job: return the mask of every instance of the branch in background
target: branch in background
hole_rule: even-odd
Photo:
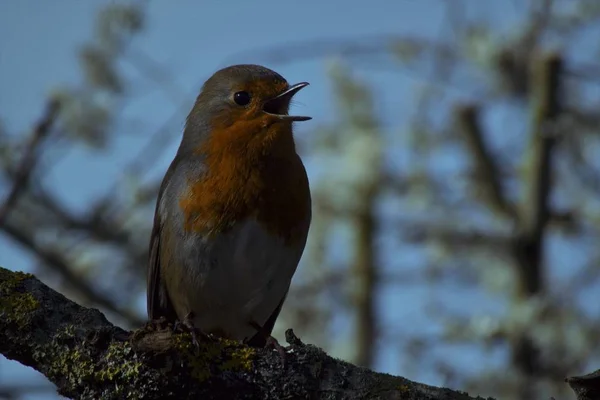
[[[85,215],[79,216],[67,209],[53,196],[40,187],[27,193],[28,199],[33,200],[35,206],[43,210],[40,215],[50,215],[58,220],[55,227],[66,230],[71,234],[77,231],[97,241],[109,244],[126,254],[132,266],[129,270],[137,272],[147,256],[145,248],[140,248],[134,242],[126,229],[121,228],[121,223],[114,220],[106,220],[102,207],[96,207]],[[106,294],[94,289],[85,277],[77,273],[77,265],[67,257],[52,250],[52,246],[41,246],[36,239],[36,229],[29,229],[25,226],[16,224],[10,218],[0,229],[9,238],[18,243],[42,261],[41,265],[51,273],[55,273],[66,282],[68,288],[73,290],[84,299],[92,304],[114,313],[132,326],[139,326],[145,321],[140,315],[134,312],[120,307]],[[40,221],[32,225],[40,228]],[[101,264],[94,268],[104,268]]]
[[[143,325],[144,321],[137,314],[122,308],[101,294],[90,284],[85,281],[85,279],[77,275],[72,269],[68,261],[59,254],[52,250],[44,248],[35,242],[34,238],[29,235],[22,229],[13,225],[8,221],[2,228],[10,237],[38,257],[60,275],[64,279],[68,282],[70,288],[78,292],[82,297],[99,306],[122,317],[133,326]]]
[[[464,393],[416,383],[400,377],[376,373],[332,358],[316,347],[304,344],[289,330],[285,336],[292,350],[286,353],[286,366],[282,368],[280,356],[269,349],[255,350],[233,341],[220,340],[200,343],[200,351],[194,351],[189,334],[174,334],[171,328],[155,331],[148,328],[131,334],[109,323],[103,315],[96,310],[82,307],[49,288],[31,275],[12,272],[0,267],[0,354],[38,370],[57,386],[60,394],[72,398],[85,398],[120,399],[124,398],[167,399],[191,398],[268,399],[304,398],[442,400],[477,400]]]
[[[516,303],[538,296],[545,291],[545,280],[542,253],[544,246],[545,232],[550,216],[550,205],[552,165],[552,152],[557,138],[552,125],[559,113],[559,86],[562,73],[562,60],[558,54],[549,54],[537,60],[533,69],[531,98],[533,118],[530,147],[527,155],[528,169],[524,179],[525,195],[521,205],[518,229],[513,242],[513,253],[516,259],[517,277],[515,299]],[[541,371],[538,362],[538,352],[531,338],[524,334],[515,338],[512,344],[512,362],[525,377],[525,383]],[[520,398],[531,399],[533,391],[529,384],[523,384],[520,389]]]
[[[552,19],[553,0],[542,0],[538,3],[534,3],[534,6],[538,6],[539,8],[533,12],[530,13],[529,18],[530,19],[524,41],[525,42],[524,49],[530,53],[539,47],[539,43],[543,40],[543,36],[547,29]]]
[[[517,39],[507,42],[495,57],[496,61],[496,67],[499,73],[503,89],[508,89],[509,94],[517,98],[526,98],[530,92],[532,83],[529,71],[531,56],[536,50],[543,39],[545,33],[552,18],[552,0],[541,0],[539,3],[539,8],[528,13],[528,18],[527,29]],[[534,6],[538,6],[538,2],[532,2]]]
[[[84,216],[77,216],[72,213],[62,204],[58,201],[54,195],[40,186],[33,194],[36,200],[45,208],[56,216],[61,222],[61,224],[65,229],[85,232],[91,237],[99,241],[116,245],[123,249],[130,257],[135,258],[139,256],[132,245],[132,239],[130,233],[122,227],[122,218],[115,218],[113,214],[106,211],[116,209],[107,196],[105,203],[99,201]],[[114,218],[109,218],[110,214]]]
[[[475,230],[458,230],[455,225],[448,226],[423,223],[404,223],[400,225],[402,230],[401,235],[404,241],[415,243],[423,243],[431,241],[440,241],[451,247],[458,248],[471,248],[476,247],[501,252],[505,252],[511,243],[510,238],[492,232],[488,232]]]
[[[456,118],[460,130],[463,134],[469,151],[475,163],[475,168],[478,186],[483,189],[484,199],[489,206],[495,211],[510,219],[515,219],[515,211],[509,201],[507,200],[502,187],[500,176],[500,171],[494,160],[493,156],[487,145],[479,120],[479,108],[474,105],[459,106],[455,111]]]
[[[562,60],[558,55],[552,54],[544,57],[537,63],[533,73],[532,110],[533,117],[530,148],[526,156],[528,165],[527,174],[525,178],[525,189],[526,193],[522,203],[519,218],[520,231],[517,240],[517,257],[520,261],[519,268],[521,273],[520,286],[520,294],[526,297],[535,294],[541,290],[543,286],[541,251],[543,247],[544,231],[551,215],[550,204],[552,166],[552,153],[556,139],[556,134],[553,130],[553,123],[559,113],[559,83],[562,67]]]
[[[60,103],[55,100],[49,102],[44,115],[36,125],[21,162],[9,174],[13,182],[12,188],[4,204],[0,209],[0,229],[11,238],[33,253],[54,271],[67,281],[70,287],[74,289],[84,298],[97,305],[123,318],[132,325],[141,325],[144,321],[137,314],[119,307],[96,290],[80,276],[75,273],[71,264],[66,258],[52,250],[39,245],[35,239],[35,233],[14,224],[7,217],[9,213],[14,207],[19,197],[27,191],[30,178],[37,164],[37,152],[44,139],[48,136],[59,113]],[[113,227],[109,229],[106,223],[98,218],[82,219],[74,216],[43,192],[34,196],[35,200],[40,202],[44,209],[58,217],[66,228],[84,230],[99,239],[121,245],[127,249],[127,236]]]
[[[0,208],[0,226],[2,226],[7,216],[29,183],[29,179],[34,170],[37,163],[37,151],[44,139],[48,136],[57,117],[59,112],[60,105],[57,100],[51,100],[47,105],[43,116],[37,124],[27,145],[23,156],[14,176],[12,187],[6,199]]]
[[[377,267],[374,248],[377,229],[375,211],[375,199],[376,187],[365,195],[365,203],[361,210],[354,219],[356,224],[355,231],[357,235],[354,252],[353,273],[357,287],[354,299],[356,308],[356,349],[355,362],[360,366],[373,367],[375,356],[376,330],[377,326],[375,306],[375,294],[377,290]]]

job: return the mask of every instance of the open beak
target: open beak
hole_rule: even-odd
[[[289,105],[292,97],[300,90],[310,84],[307,82],[302,82],[291,86],[285,91],[277,96],[269,100],[264,104],[263,109],[264,112],[270,115],[276,116],[282,120],[295,121],[306,121],[312,119],[312,117],[304,116],[292,116],[288,115]]]

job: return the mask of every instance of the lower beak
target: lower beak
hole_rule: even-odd
[[[310,84],[307,82],[301,82],[290,87],[285,91],[277,96],[269,100],[264,104],[263,109],[264,112],[270,115],[276,116],[282,120],[295,121],[306,121],[312,119],[312,117],[304,116],[291,116],[287,114],[288,112],[290,101],[295,94],[303,88]]]

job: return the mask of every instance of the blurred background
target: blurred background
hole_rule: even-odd
[[[312,85],[295,97],[294,112],[315,118],[297,125],[295,134],[313,188],[314,214],[308,246],[274,334],[283,342],[283,331],[291,326],[304,341],[318,345],[334,356],[387,373],[501,399],[574,399],[563,378],[600,368],[600,247],[600,3],[596,0],[442,0],[302,1],[159,2],[7,0],[0,2],[0,266],[31,272],[75,302],[100,309],[114,324],[133,329],[144,323],[147,248],[158,186],[178,146],[184,121],[202,83],[217,69],[235,63],[259,63],[278,71],[290,82],[309,81]],[[56,399],[53,385],[33,370],[0,357],[0,399]]]

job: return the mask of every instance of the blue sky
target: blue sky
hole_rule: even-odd
[[[368,2],[354,0],[285,2],[277,1],[240,1],[220,2],[214,1],[195,1],[161,2],[149,2],[145,30],[135,39],[134,46],[165,67],[174,79],[170,91],[173,96],[191,103],[202,82],[217,69],[231,63],[265,63],[263,58],[249,56],[249,51],[317,39],[349,39],[388,34],[438,38],[446,18],[441,0],[375,0]],[[0,2],[0,117],[9,133],[25,133],[40,114],[48,94],[60,85],[80,82],[82,78],[74,50],[92,36],[95,14],[107,1],[85,1],[69,0],[51,1],[22,0]],[[125,133],[100,155],[84,148],[72,152],[53,166],[48,178],[68,204],[76,209],[85,209],[85,204],[104,191],[119,175],[123,165],[140,149],[154,130],[177,112],[182,125],[187,110],[150,82],[139,79],[134,88],[145,93],[122,111],[129,119],[141,122],[135,132],[127,132],[128,126],[118,127]],[[297,113],[313,116],[313,127],[333,120],[334,111],[325,59],[312,59],[293,63],[267,64],[292,82],[307,81],[312,84],[298,96]],[[414,100],[411,90],[427,77],[416,73],[359,69],[357,75],[375,88],[377,109],[386,125],[392,128],[400,126]],[[410,288],[401,296],[389,291],[382,301],[408,305],[387,307],[386,313],[400,313],[408,324],[399,324],[398,329],[424,329],[427,322],[419,317],[419,306],[427,302],[430,288]],[[0,265],[17,270],[31,270],[32,260],[5,238],[0,238]],[[486,14],[498,16],[492,23],[500,25],[513,23],[520,12],[509,2],[488,2]],[[154,177],[164,172],[178,144],[179,131],[173,130],[172,139],[148,172]],[[2,360],[0,364],[0,382],[30,379],[35,375],[24,368]],[[377,370],[395,373],[403,373],[395,352],[384,352],[377,364]],[[461,356],[468,367],[477,355],[457,349],[448,353],[448,357]],[[477,0],[466,1],[468,14],[476,15],[481,9]],[[437,374],[417,376],[431,384],[440,383]],[[311,129],[310,125],[298,124],[297,137]],[[314,168],[308,165],[311,180],[318,179]],[[448,296],[458,296],[453,288],[448,288]]]

